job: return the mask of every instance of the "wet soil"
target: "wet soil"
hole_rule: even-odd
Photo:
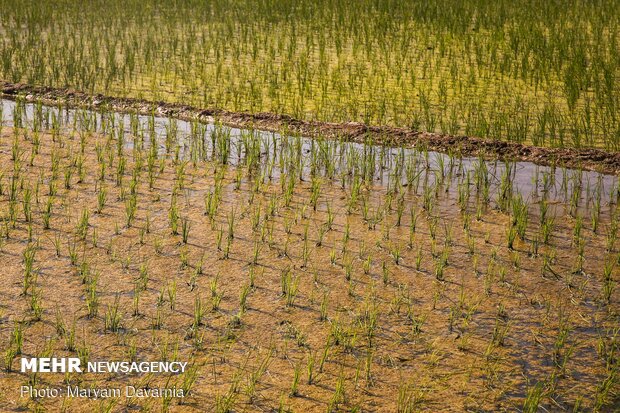
[[[29,224],[20,212],[15,227],[9,226],[1,248],[0,343],[5,350],[16,321],[24,326],[24,356],[35,356],[51,348],[55,355],[76,355],[66,347],[67,337],[57,332],[58,313],[69,330],[75,322],[77,348],[88,347],[90,360],[126,360],[133,343],[139,360],[158,360],[167,356],[196,363],[198,374],[190,398],[171,401],[170,411],[215,411],[224,396],[234,398],[234,411],[276,411],[281,405],[294,411],[403,411],[405,401],[415,411],[520,411],[527,393],[537,382],[551,383],[542,405],[548,410],[593,409],[598,388],[608,373],[599,348],[610,348],[617,341],[612,329],[618,325],[620,290],[616,289],[608,300],[602,299],[603,264],[619,254],[613,244],[607,252],[606,232],[616,205],[604,202],[598,232],[584,222],[584,271],[575,272],[574,218],[559,212],[550,245],[541,245],[537,254],[530,253],[537,230],[537,216],[532,214],[525,240],[517,239],[513,250],[506,247],[506,229],[511,217],[489,207],[476,219],[459,213],[453,176],[437,186],[432,214],[422,210],[423,186],[402,188],[406,210],[399,226],[394,195],[381,180],[363,185],[362,194],[372,217],[386,211],[375,225],[363,217],[360,205],[348,214],[349,182],[343,189],[338,181],[324,180],[316,209],[311,205],[312,179],[299,180],[288,206],[282,194],[282,181],[266,177],[258,188],[256,171],[208,162],[187,163],[161,158],[152,189],[148,184],[144,150],[125,151],[126,169],[118,182],[119,153],[112,138],[92,135],[81,153],[81,137],[72,133],[56,138],[41,132],[40,150],[29,163],[33,132],[5,128],[0,137],[0,171],[5,189],[15,170],[11,147],[16,139],[25,155],[19,169],[24,184],[17,197],[22,205],[24,188],[32,189],[33,220]],[[7,411],[42,408],[52,411],[91,411],[111,407],[111,411],[164,411],[162,399],[80,400],[19,398],[18,387],[33,377],[3,370],[0,376],[0,410]],[[38,386],[61,385],[64,380],[86,386],[144,385],[165,386],[167,378],[111,375],[41,375]],[[23,293],[23,251],[38,239],[36,267],[44,311],[41,320],[34,320],[30,305],[32,292]],[[81,279],[82,262],[98,277],[99,313],[88,318],[85,287]],[[216,176],[223,171],[222,202],[213,219],[205,214],[205,197],[214,189]],[[170,231],[169,214],[173,202],[190,225],[187,243]],[[42,220],[55,158],[58,166],[50,229],[43,229]],[[105,330],[105,317],[118,296],[123,326],[117,333]],[[289,270],[299,284],[294,301],[288,305],[282,291],[282,274]],[[136,176],[137,211],[130,227],[125,224],[131,177]],[[134,314],[135,287],[143,265],[148,269],[148,286],[141,292],[138,311]],[[231,214],[235,216],[234,236],[228,257],[217,243],[223,232],[224,245]],[[239,317],[241,292],[250,282],[250,270],[255,272],[255,283],[247,296],[247,308]],[[204,319],[190,336],[197,299],[205,305]],[[84,210],[91,212],[85,238],[75,235]],[[449,251],[448,264],[441,278],[435,273],[441,252]],[[251,392],[249,381],[270,352],[270,359]],[[95,212],[101,187],[107,188],[107,202],[100,214]],[[5,217],[11,205],[6,192],[0,196],[0,216]],[[372,340],[365,333],[372,314],[378,317]],[[314,380],[308,384],[308,357],[315,357]],[[75,169],[78,154],[83,155],[83,180]],[[296,370],[300,375],[298,392],[290,393]],[[318,233],[332,215],[333,223],[323,237]],[[565,326],[569,332],[562,347],[556,344]],[[329,352],[322,372],[318,367],[325,347]],[[213,284],[222,301],[213,309]],[[167,292],[174,284],[177,292],[174,306]],[[344,395],[331,407],[341,383]],[[410,216],[411,208],[420,214],[415,226]],[[174,376],[169,383],[181,385],[183,377]],[[78,252],[76,264],[71,262],[71,248]],[[303,256],[308,232],[308,262]],[[100,180],[101,163],[109,164]],[[65,186],[66,170],[74,170]],[[409,246],[412,225],[417,228]],[[254,263],[255,247],[261,250]]]

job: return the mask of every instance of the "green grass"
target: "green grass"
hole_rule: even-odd
[[[93,1],[86,7],[76,2],[0,0],[0,79],[56,87],[70,87],[87,92],[159,100],[239,111],[286,113],[297,118],[330,121],[354,121],[531,143],[544,146],[599,147],[616,151],[620,146],[620,92],[618,81],[620,74],[620,1],[578,1],[440,0],[429,4],[423,1],[321,0],[309,2],[289,0],[141,1]]]

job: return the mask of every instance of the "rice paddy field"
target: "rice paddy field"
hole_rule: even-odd
[[[0,412],[103,412],[617,412],[620,408],[620,211],[619,26],[619,1],[369,1],[162,1],[24,2],[0,0],[0,391]],[[99,361],[188,363],[182,373],[25,372],[22,359],[47,357],[77,358],[82,366]],[[130,386],[148,393],[146,397],[101,392]],[[68,395],[68,388],[82,389],[83,396]]]
[[[91,93],[177,102],[205,108],[216,107],[236,111],[283,113],[302,119],[403,126],[434,132],[470,135],[550,146],[595,147],[618,150],[620,143],[620,85],[620,3],[616,1],[467,0],[407,1],[282,0],[144,1],[91,1],[87,7],[76,1],[31,1],[1,0],[0,5],[0,78],[8,81],[71,88]]]

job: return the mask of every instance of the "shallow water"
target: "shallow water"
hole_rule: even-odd
[[[449,187],[448,192],[458,195],[455,186],[469,174],[472,186],[474,172],[483,161],[489,173],[492,204],[503,180],[511,180],[513,193],[520,194],[534,204],[539,200],[542,193],[546,188],[548,201],[552,204],[567,205],[574,191],[580,193],[579,210],[586,213],[596,194],[600,192],[602,206],[616,202],[618,187],[618,176],[558,167],[540,166],[530,162],[518,162],[484,161],[474,157],[451,157],[445,154],[408,147],[404,148],[335,141],[323,141],[311,138],[283,136],[277,133],[233,128],[212,123],[192,122],[164,117],[108,112],[104,114],[96,111],[53,106],[2,99],[2,125],[13,126],[17,123],[41,130],[48,130],[55,127],[87,132],[115,133],[116,139],[122,133],[125,147],[130,150],[137,146],[147,149],[156,142],[158,154],[174,156],[178,145],[178,155],[181,159],[190,160],[198,153],[202,159],[214,159],[218,154],[215,135],[230,141],[230,153],[227,162],[234,165],[244,161],[246,142],[260,142],[261,162],[273,161],[273,177],[277,177],[282,173],[279,162],[282,151],[301,145],[304,178],[310,177],[312,156],[328,150],[326,158],[335,160],[335,168],[333,176],[338,177],[339,172],[350,170],[350,160],[370,154],[374,158],[373,189],[380,190],[394,184],[394,168],[400,156],[407,164],[415,169],[413,173],[423,181],[435,185],[445,176],[443,185]],[[402,184],[407,185],[406,167],[402,167],[398,178]],[[511,173],[506,174],[507,164]]]

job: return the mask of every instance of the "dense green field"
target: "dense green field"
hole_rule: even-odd
[[[338,0],[298,1],[287,0],[235,1],[94,1],[86,8],[79,2],[1,0],[0,5],[0,79],[56,87],[70,87],[87,92],[152,99],[239,111],[286,113],[298,118],[331,121],[358,121],[373,124],[404,126],[423,130],[512,140],[547,146],[594,146],[615,150],[620,147],[619,29],[620,1],[467,0],[414,1]]]

